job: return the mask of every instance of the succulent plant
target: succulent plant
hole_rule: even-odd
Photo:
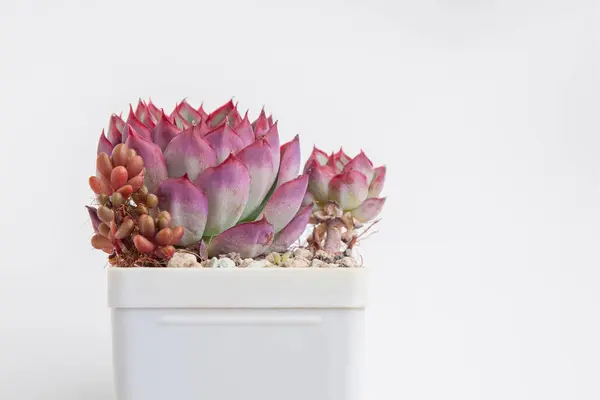
[[[308,192],[304,200],[304,204],[314,203],[312,218],[316,226],[310,239],[312,246],[333,253],[339,252],[343,241],[351,248],[356,240],[356,229],[360,228],[363,224],[373,220],[378,216],[385,202],[385,198],[378,197],[383,189],[386,172],[385,166],[374,168],[372,163],[362,150],[354,159],[346,155],[342,149],[329,155],[315,147],[304,167],[304,172],[309,175]]]
[[[126,263],[135,262],[142,258],[169,259],[175,251],[174,244],[183,237],[184,230],[182,226],[173,226],[172,219],[167,211],[158,212],[158,196],[149,193],[143,184],[144,172],[144,160],[125,144],[119,144],[113,149],[111,157],[102,151],[97,158],[97,174],[89,179],[90,186],[97,195],[98,207],[87,207],[95,233],[91,240],[92,246],[114,256],[111,260],[117,263]]]
[[[309,221],[312,205],[301,206],[308,184],[308,174],[298,175],[300,164],[299,136],[280,146],[277,124],[262,111],[257,119],[251,123],[247,111],[243,118],[238,112],[236,106],[231,100],[208,115],[202,108],[193,108],[184,98],[169,115],[150,102],[146,103],[140,100],[135,111],[131,107],[126,121],[116,115],[111,115],[107,132],[102,132],[98,145],[98,175],[90,179],[90,186],[100,196],[114,196],[118,192],[125,198],[131,196],[133,205],[141,189],[148,190],[147,196],[156,196],[158,209],[169,214],[171,224],[183,227],[182,235],[173,235],[168,244],[152,243],[162,256],[172,255],[171,248],[166,252],[159,249],[170,246],[192,246],[205,242],[208,257],[235,251],[245,258],[260,255],[272,249],[288,248],[304,231]],[[143,227],[151,225],[147,216],[140,219],[131,218],[134,226],[132,242],[138,250],[149,249],[152,234],[146,235]],[[97,239],[95,247],[110,250],[106,241]],[[129,164],[138,165],[134,158],[143,160],[142,169],[129,169]],[[108,176],[108,154],[113,154],[113,168]],[[124,147],[131,157],[124,161]],[[143,214],[154,218],[151,212]],[[153,236],[158,240],[160,231]]]

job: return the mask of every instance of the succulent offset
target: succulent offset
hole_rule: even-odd
[[[243,118],[231,100],[208,115],[202,107],[195,109],[184,100],[168,115],[152,103],[139,102],[135,111],[131,107],[127,121],[116,115],[111,116],[107,132],[102,132],[98,145],[98,173],[90,179],[90,185],[97,194],[101,205],[92,221],[99,233],[93,238],[93,246],[109,252],[122,252],[116,233],[120,226],[113,227],[99,216],[108,217],[105,207],[114,213],[118,224],[125,226],[119,236],[131,241],[138,252],[168,259],[177,245],[186,248],[206,241],[208,256],[236,252],[243,257],[254,257],[274,249],[286,249],[297,240],[307,226],[312,209],[311,205],[302,206],[309,180],[307,174],[298,175],[300,164],[299,136],[281,146],[276,123],[262,111],[257,119],[251,123],[247,113]],[[118,212],[111,209],[113,196],[126,207]],[[152,208],[143,202],[151,198]],[[147,212],[131,213],[136,209]]]
[[[120,259],[111,258],[111,262],[120,264],[139,259],[169,259],[175,252],[174,244],[182,238],[184,231],[183,226],[173,226],[171,217],[167,211],[157,212],[158,199],[155,194],[150,194],[143,183],[144,175],[144,160],[125,144],[118,144],[114,149],[111,156],[103,152],[98,155],[96,164],[97,174],[89,178],[90,187],[97,195],[98,207],[87,207],[95,233],[91,240],[92,246],[112,255],[117,254],[121,255]]]
[[[386,170],[385,165],[375,168],[370,160],[362,151],[352,159],[346,155],[342,149],[329,155],[315,147],[305,165],[304,172],[309,175],[308,191],[303,204],[314,204],[313,218],[316,226],[309,241],[313,247],[332,253],[338,252],[343,241],[351,248],[356,240],[356,229],[373,220],[380,214],[386,199],[379,197],[384,185]]]

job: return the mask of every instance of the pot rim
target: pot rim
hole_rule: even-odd
[[[135,267],[131,268],[109,267],[107,272],[108,286],[108,305],[112,308],[364,308],[366,304],[367,268],[250,268],[165,268]]]

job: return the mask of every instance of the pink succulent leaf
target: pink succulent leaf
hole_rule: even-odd
[[[367,179],[367,183],[371,183],[375,173],[374,168],[372,163],[365,154],[362,150],[361,152],[344,166],[342,172],[357,171],[361,172]]]
[[[254,142],[255,138],[253,129],[250,122],[248,118],[248,113],[247,111],[241,123],[237,125],[234,129],[235,131],[242,140],[244,147],[249,145]]]
[[[277,121],[268,131],[263,137],[269,144],[271,148],[272,152],[272,157],[274,170],[278,172],[280,165],[280,142],[277,125]]]
[[[320,165],[316,159],[313,159],[312,163],[313,163],[308,172],[309,179],[308,188],[314,199],[320,202],[324,202],[328,200],[329,197],[330,183],[335,175],[335,171],[330,167],[326,165]]]
[[[299,137],[299,135],[296,135],[293,140],[282,145],[280,149],[280,163],[277,186],[278,186],[289,181],[297,176],[299,172],[301,159]]]
[[[205,194],[208,200],[208,208],[210,212],[208,215],[204,235],[207,236],[213,236],[218,234],[235,225],[240,218],[247,202],[250,188],[250,175],[246,166],[238,159],[234,155],[230,155],[226,160],[217,166],[208,168],[201,173],[194,182]]]
[[[372,198],[373,197],[378,197],[382,191],[385,182],[386,170],[386,166],[382,166],[374,169],[374,177],[370,184],[368,197]]]
[[[341,172],[347,163],[348,164],[351,160],[351,158],[347,155],[344,152],[342,148],[337,152],[333,153],[332,154],[329,158],[327,164],[336,169],[336,171]]]
[[[98,227],[102,221],[98,218],[97,213],[97,209],[94,207],[86,206],[92,225],[94,232],[98,233]]]
[[[198,133],[202,136],[206,136],[211,130],[206,121],[206,119],[204,119],[200,121],[201,122],[197,125],[198,129]]]
[[[181,132],[179,128],[170,121],[162,110],[156,125],[153,130],[153,141],[164,151],[173,138]]]
[[[199,242],[198,249],[198,254],[201,260],[203,261],[208,259],[208,255],[207,246],[204,240],[202,240]]]
[[[205,135],[205,139],[211,144],[216,153],[216,162],[219,163],[223,162],[230,154],[236,154],[244,147],[242,140],[234,130],[227,124],[222,124]]]
[[[269,115],[267,118],[267,122],[269,127],[273,126],[274,122],[272,115]]]
[[[301,207],[302,205],[302,207],[310,205],[312,206],[314,203],[314,199],[312,195],[309,191],[307,191],[302,201]]]
[[[214,128],[223,123],[224,123],[226,118],[235,107],[233,100],[229,100],[228,102],[218,108],[210,114],[207,118],[207,123],[210,128]]]
[[[269,130],[269,126],[266,115],[264,110],[263,108],[259,116],[252,124],[255,136],[257,139],[265,135]]]
[[[152,193],[156,193],[158,186],[162,181],[166,180],[168,176],[165,158],[159,146],[152,142],[143,138],[132,129],[128,129],[129,132],[126,144],[129,147],[134,150],[143,158],[145,167],[144,182],[148,189]]]
[[[174,179],[168,179],[160,184],[157,194],[159,201],[159,209],[168,211],[172,218],[172,222],[173,226],[183,226],[185,230],[182,239],[178,244],[185,246],[199,242],[202,238],[206,226],[208,211],[208,201],[204,193],[185,176]]]
[[[326,152],[323,151],[314,146],[313,149],[311,156],[315,156],[313,157],[318,161],[320,165],[324,165],[328,162],[329,157]]]
[[[273,226],[276,233],[283,229],[295,216],[301,205],[307,190],[308,180],[308,175],[303,175],[282,185],[275,191],[266,204],[263,214]]]
[[[155,105],[153,103],[150,99],[147,106],[149,113],[152,119],[155,124],[159,121],[161,116],[164,112],[163,110],[159,108]]]
[[[368,196],[368,187],[369,187],[367,179],[360,171],[352,170],[351,171],[343,172],[333,177],[329,185],[329,199],[335,201],[344,210],[352,210],[358,207]]]
[[[262,117],[266,118],[266,114],[263,105],[263,108],[262,108],[258,118],[252,122],[252,127],[254,131],[256,129],[256,125],[258,122],[261,116],[264,116]]]
[[[199,174],[207,168],[217,164],[216,153],[210,144],[199,132],[199,126],[193,126],[185,130],[173,138],[164,151],[169,177],[174,178],[181,177],[187,173],[190,180],[195,180]]]
[[[177,127],[182,130],[188,129],[192,127],[192,124],[187,121],[179,112],[177,108],[171,113],[170,119],[171,118],[172,119]]]
[[[145,102],[141,99],[139,99],[135,112],[135,115],[138,119],[140,121],[150,129],[154,127],[155,123],[152,119],[148,107]]]
[[[130,106],[130,110],[128,118],[126,122],[129,125],[140,135],[146,139],[151,140],[152,137],[151,130],[137,118],[135,114],[131,105]]]
[[[230,127],[234,127],[238,125],[242,122],[242,118],[238,111],[237,107],[237,103],[232,110],[229,113],[226,118],[227,118],[228,124]]]
[[[139,135],[133,128],[131,125],[127,124],[126,124],[121,134],[122,134],[122,143],[126,143],[130,135],[131,131],[132,131]]]
[[[209,257],[214,257],[223,254],[234,252],[239,253],[242,258],[252,258],[264,253],[272,243],[274,234],[273,226],[264,218],[257,221],[238,224],[216,236],[211,240],[207,247]]]
[[[274,169],[272,157],[272,150],[266,139],[259,139],[239,152],[237,156],[241,162],[245,164],[249,171],[251,179],[251,183],[249,197],[246,206],[242,215],[242,220],[253,213],[261,204],[264,198],[269,191],[274,182],[277,171]]]
[[[385,203],[386,199],[384,198],[369,198],[364,201],[360,206],[351,211],[351,214],[359,221],[363,223],[369,222],[377,217],[381,211]]]
[[[312,151],[305,165],[304,169],[304,173],[306,173],[311,166],[313,160],[314,160],[320,165],[326,165],[329,159],[329,156],[323,151],[314,146]]]
[[[201,114],[188,103],[186,99],[183,99],[179,105],[177,106],[177,110],[182,117],[189,123],[193,125],[197,124],[203,119],[203,115]]]
[[[305,230],[308,224],[312,210],[312,203],[311,205],[305,206],[301,208],[293,219],[277,234],[270,248],[270,251],[283,252],[287,251],[300,237]]]
[[[208,116],[208,112],[207,114],[203,107],[203,104],[201,104],[197,111],[200,115],[202,120],[206,120]]]
[[[122,137],[122,132],[125,127],[125,122],[117,115],[113,114],[110,118],[109,125],[107,133],[107,137],[113,146],[123,142]]]
[[[110,141],[109,141],[105,135],[103,130],[100,136],[97,148],[97,154],[99,154],[103,152],[109,154],[107,155],[112,155],[113,146]]]

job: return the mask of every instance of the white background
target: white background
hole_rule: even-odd
[[[368,333],[369,400],[600,399],[600,267],[597,244],[600,239],[600,7],[596,1],[495,1],[491,0],[365,1],[115,1],[0,1],[0,210],[0,398],[10,400],[112,400],[109,314],[105,304],[104,255],[89,246],[91,228],[83,205],[92,200],[86,178],[93,173],[97,139],[111,112],[124,110],[141,95],[169,108],[184,96],[213,108],[233,96],[256,113],[263,104],[279,119],[283,142],[300,132],[305,159],[313,143],[330,151],[342,145],[353,155],[362,147],[376,164],[388,164],[387,203],[378,234],[363,242],[362,253],[372,272]]]

